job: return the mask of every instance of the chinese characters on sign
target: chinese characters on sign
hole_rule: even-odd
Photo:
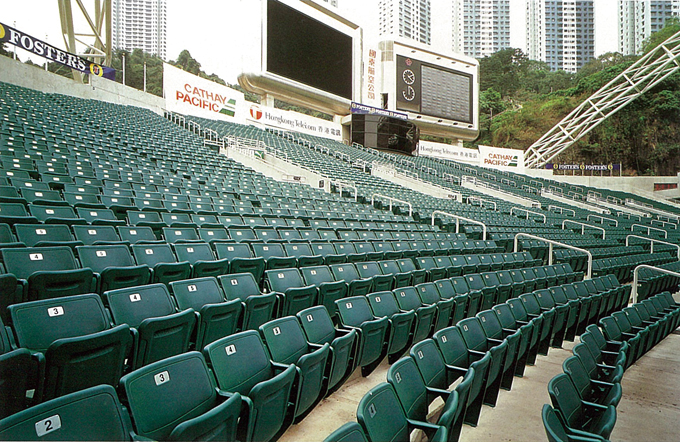
[[[376,67],[377,51],[371,48],[368,53],[369,57],[367,67],[367,98],[370,100],[376,100],[375,87]]]

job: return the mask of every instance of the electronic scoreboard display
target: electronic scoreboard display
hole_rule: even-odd
[[[473,124],[473,75],[445,68],[403,56],[397,55],[397,89],[396,104],[397,110],[412,112],[439,118]]]

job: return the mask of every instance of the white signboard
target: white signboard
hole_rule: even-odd
[[[519,173],[524,173],[525,168],[524,163],[524,150],[510,149],[479,145],[480,160],[479,165],[483,167],[494,169]]]
[[[164,65],[163,84],[167,110],[187,115],[211,119],[216,119],[239,123],[245,123],[245,117],[247,110],[244,94],[238,91],[211,81],[196,76],[166,63]]]
[[[426,156],[462,162],[474,165],[479,165],[479,153],[477,149],[464,148],[461,146],[420,140],[419,142],[418,153],[419,156]]]
[[[334,122],[291,111],[287,111],[253,103],[250,104],[246,118],[248,123],[265,127],[271,127],[288,131],[294,131],[304,134],[313,135],[340,141],[342,140],[342,125]]]

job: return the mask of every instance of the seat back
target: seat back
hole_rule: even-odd
[[[138,327],[145,319],[164,316],[175,313],[177,310],[170,295],[166,286],[159,283],[142,286],[112,290],[104,293],[105,300],[106,299],[112,315],[113,322],[116,324],[127,324],[131,327]]]
[[[388,383],[382,383],[374,387],[365,394],[360,401],[357,410],[357,420],[365,429],[370,440],[375,441],[409,441],[410,435],[406,416],[399,402],[398,398],[392,386]]]
[[[130,439],[131,425],[126,411],[122,408],[115,390],[111,385],[100,385],[53,399],[12,415],[0,421],[0,439],[7,441],[12,440],[77,440],[120,441]]]
[[[407,417],[414,420],[425,421],[427,420],[429,402],[425,383],[414,361],[411,357],[403,357],[390,366],[387,373],[387,381],[391,384],[395,391]]]
[[[362,426],[356,422],[347,422],[347,423],[338,428],[325,438],[323,442],[369,442]]]
[[[86,245],[91,245],[100,242],[117,242],[122,241],[114,226],[108,225],[74,225],[73,228],[75,238]]]
[[[410,351],[410,356],[413,360],[418,368],[423,380],[428,387],[448,390],[450,385],[455,378],[447,372],[446,364],[433,339],[425,339],[415,344]]]
[[[73,270],[80,268],[71,248],[66,246],[55,246],[53,247],[13,248],[0,249],[0,253],[7,272],[13,274],[18,278],[27,279],[36,272],[41,271],[50,271]]]

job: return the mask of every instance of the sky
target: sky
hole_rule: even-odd
[[[215,73],[230,83],[235,83],[241,69],[249,37],[257,31],[252,12],[255,0],[167,0],[167,56],[169,60],[174,60],[183,49],[187,49],[195,59],[199,61],[207,74]],[[59,48],[65,48],[61,31],[57,2],[53,0],[23,0],[14,2],[4,2],[0,16],[0,22],[18,29],[36,38],[44,40]],[[617,50],[616,8],[617,0],[597,0],[595,4],[596,10],[596,55]],[[364,40],[376,39],[378,19],[377,0],[338,0],[340,13],[364,28]],[[447,0],[431,0],[433,12],[433,46],[446,50],[450,40],[450,29],[446,24],[446,10],[437,13],[437,8],[446,8]],[[511,46],[525,49],[525,33],[524,0],[510,0],[511,14]],[[33,61],[42,65],[43,60],[33,55]],[[29,58],[29,54],[18,52],[22,60]],[[83,4],[90,5],[94,2],[86,0]]]

